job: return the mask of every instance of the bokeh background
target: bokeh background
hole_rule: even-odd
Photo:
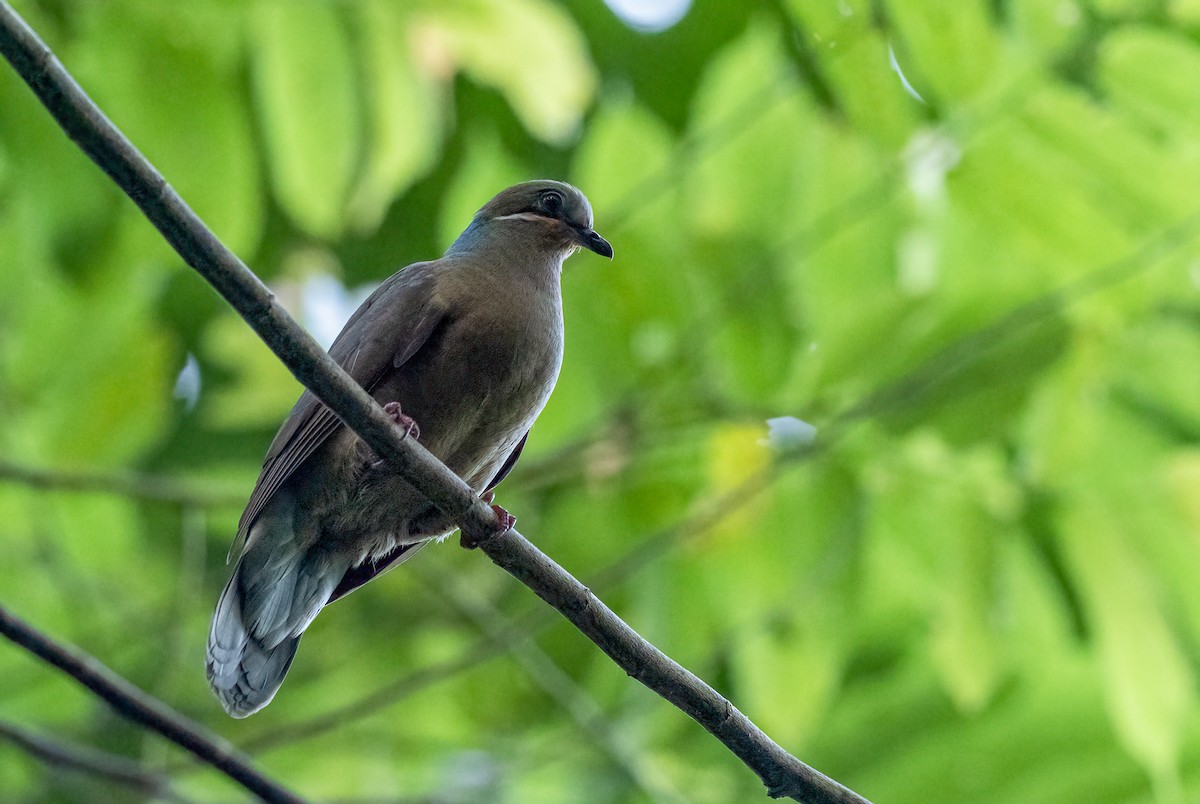
[[[439,255],[480,205],[512,181],[558,177],[584,188],[618,258],[573,257],[563,277],[569,347],[560,385],[500,496],[527,534],[661,648],[715,685],[787,749],[878,802],[1179,802],[1200,799],[1200,258],[1200,3],[1195,0],[658,0],[295,1],[23,0],[15,3],[92,95],[212,227],[325,344],[372,286],[401,265]],[[323,800],[474,802],[732,802],[764,799],[759,781],[695,724],[628,678],[507,575],[450,541],[327,610],[308,632],[288,681],[270,708],[244,722],[226,719],[203,681],[203,647],[230,540],[269,439],[300,390],[294,379],[57,128],[5,65],[0,89],[0,602],[248,750],[265,770],[304,795]],[[0,800],[14,801],[240,800],[245,794],[13,647],[0,647],[0,730],[105,752],[171,776],[171,792],[152,794],[41,761],[11,740],[0,741]]]

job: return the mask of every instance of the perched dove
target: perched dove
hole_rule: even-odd
[[[330,349],[331,356],[388,411],[399,424],[486,499],[518,460],[529,430],[551,394],[560,369],[563,347],[560,275],[564,260],[580,246],[611,259],[612,246],[592,229],[592,211],[585,195],[570,185],[545,179],[508,187],[485,205],[441,259],[411,265],[386,280],[355,312]],[[243,718],[269,704],[295,656],[300,636],[323,607],[412,556],[421,545],[452,530],[454,524],[388,467],[307,390],[281,427],[269,449],[230,554],[237,562],[217,605],[207,644],[207,677],[227,713]],[[512,519],[497,506],[501,523]]]

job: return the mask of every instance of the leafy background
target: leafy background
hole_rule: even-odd
[[[368,288],[399,266],[439,254],[482,202],[511,181],[563,177],[587,191],[618,259],[573,258],[564,276],[569,351],[560,383],[502,497],[528,534],[655,643],[715,685],[789,750],[878,802],[1174,802],[1200,799],[1200,260],[1200,4],[1194,0],[772,0],[744,3],[675,0],[683,19],[638,26],[587,0],[299,1],[24,0],[15,4],[93,96],[214,229],[326,343]],[[299,391],[294,380],[57,129],[8,68],[0,71],[0,459],[0,598],[19,615],[77,646],[250,752],[267,772],[315,799],[429,801],[729,801],[762,799],[760,783],[691,721],[632,682],[507,575],[450,542],[331,608],[316,621],[278,698],[248,722],[227,720],[205,688],[202,649],[229,542],[269,438]],[[198,802],[238,799],[240,790],[124,721],[59,675],[12,648],[0,650],[0,722],[170,771],[175,795]],[[0,800],[121,802],[139,794],[106,781],[48,767],[11,744],[0,745]],[[766,443],[768,418],[794,415],[817,426],[813,449]],[[119,492],[55,488],[78,476]],[[42,488],[18,477],[28,467],[51,471]]]

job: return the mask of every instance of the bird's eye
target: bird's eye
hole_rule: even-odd
[[[548,191],[542,194],[540,201],[542,209],[548,214],[552,216],[558,216],[563,211],[564,200],[562,194],[556,191]]]

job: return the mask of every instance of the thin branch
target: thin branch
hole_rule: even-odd
[[[338,729],[360,719],[379,714],[384,708],[435,684],[448,680],[512,649],[528,636],[527,632],[522,634],[512,633],[507,644],[501,646],[483,637],[469,650],[453,658],[420,668],[362,697],[313,717],[282,725],[262,734],[249,738],[241,743],[242,750],[252,754],[264,753],[292,743],[303,741]]]
[[[496,515],[471,489],[416,441],[404,438],[378,404],[293,320],[252,272],[215,237],[165,180],[101,112],[36,35],[5,2],[0,2],[0,50],[68,134],[133,200],[179,254],[235,308],[294,375],[400,475],[459,525],[465,545],[478,545],[495,562],[560,611],[628,673],[694,718],[761,777],[771,796],[814,802],[863,802],[863,798],[801,762],[772,741],[723,697],[639,636],[566,571],[544,555],[515,530],[495,537]]]
[[[172,790],[168,777],[147,770],[131,759],[92,748],[51,739],[10,723],[0,721],[0,739],[6,739],[29,755],[49,765],[103,778],[122,786],[134,789],[144,795],[175,802],[185,802],[189,800]]]
[[[58,644],[0,606],[0,634],[46,662],[58,668],[95,693],[123,716],[157,732],[225,774],[265,801],[294,804],[302,799],[255,769],[226,742],[207,733],[201,725],[191,721],[108,669],[93,657],[81,651]]]
[[[714,689],[642,638],[582,584],[513,530],[479,545],[493,562],[526,585],[561,613],[618,664],[626,673],[668,700],[698,722],[760,776],[772,797],[790,797],[800,801],[825,802],[863,802],[860,796],[808,766],[781,748]],[[463,541],[469,543],[469,536],[464,534]]]
[[[247,496],[241,492],[211,489],[176,479],[137,473],[124,473],[116,474],[36,468],[0,459],[0,481],[9,482],[50,491],[96,492],[144,500],[157,501],[202,508],[243,506]]]
[[[972,363],[965,353],[973,346],[976,358],[996,349],[1027,328],[1086,297],[1128,279],[1174,253],[1200,234],[1200,208],[1193,214],[1144,241],[1139,248],[1059,288],[1016,307],[1006,315],[958,339],[895,381],[885,383],[833,417],[816,447],[773,464],[719,497],[711,497],[688,517],[640,541],[636,547],[595,574],[594,587],[605,589],[624,581],[671,548],[702,536],[710,527],[753,501],[788,469],[831,449],[855,422],[899,406],[896,396],[910,400],[919,394],[912,390],[942,381]],[[286,725],[244,743],[243,749],[253,753],[316,737],[379,711],[433,684],[469,670],[501,654],[515,650],[548,622],[535,614],[513,622],[498,642],[482,640],[458,658],[426,667],[353,701],[310,719]]]
[[[309,718],[280,726],[239,743],[242,750],[255,755],[334,731],[362,718],[378,714],[386,708],[435,684],[447,681],[501,655],[517,651],[552,621],[545,609],[539,607],[511,620],[509,624],[493,637],[483,637],[469,649],[457,657],[420,668],[361,697]],[[799,464],[795,460],[773,464],[771,468],[758,473],[724,494],[706,499],[691,515],[641,541],[637,546],[596,573],[594,586],[602,590],[618,584],[675,545],[694,541],[726,517],[735,513],[751,502],[788,468]]]

